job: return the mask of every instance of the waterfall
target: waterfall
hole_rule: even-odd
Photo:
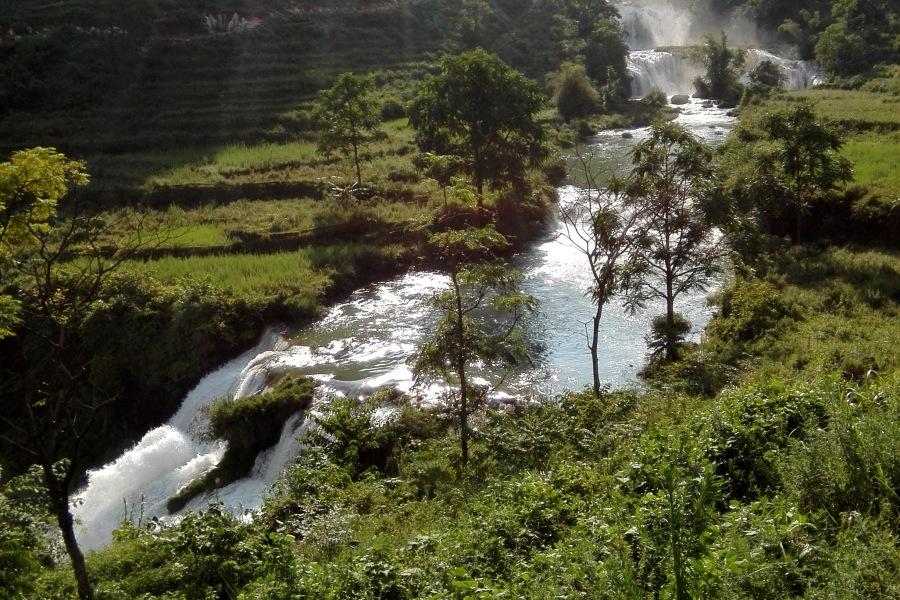
[[[692,18],[688,7],[677,7],[673,4],[667,3],[645,3],[639,6],[631,4],[614,4],[621,16],[621,21],[627,32],[626,43],[631,50],[643,50],[652,49],[662,46],[687,46],[696,41],[691,38]]]
[[[165,424],[150,431],[134,446],[112,463],[88,473],[88,485],[75,496],[72,510],[78,524],[78,539],[85,549],[96,549],[110,542],[112,532],[126,515],[126,510],[136,518],[142,513],[147,518],[165,516],[165,501],[183,486],[216,466],[224,454],[225,443],[202,443],[195,438],[201,408],[215,399],[229,394],[239,397],[259,392],[265,386],[267,379],[260,358],[271,354],[271,349],[287,347],[284,341],[275,331],[268,330],[257,346],[204,377],[185,398],[177,413]]]
[[[678,94],[691,94],[693,89],[693,80],[704,71],[703,66],[684,54],[674,54],[670,52],[660,52],[643,50],[630,52],[627,59],[628,71],[632,78],[631,87],[633,98],[641,98],[654,88],[658,88],[664,91],[669,95]]]
[[[627,60],[628,71],[632,78],[631,87],[632,98],[641,98],[654,88],[659,88],[669,95],[678,94],[693,94],[693,80],[705,71],[705,67],[685,54],[647,50],[629,52]],[[745,71],[753,70],[762,61],[769,60],[780,66],[785,78],[783,85],[787,91],[804,90],[821,82],[820,72],[817,64],[809,61],[789,60],[760,49],[747,50]],[[743,80],[745,84],[748,80],[745,73]]]
[[[764,50],[756,49],[747,50],[745,69],[749,71],[755,69],[759,63],[768,60],[780,66],[785,78],[783,82],[784,88],[789,91],[801,91],[822,83],[821,70],[817,63],[810,61],[792,60],[780,57]],[[742,80],[746,83],[748,79]]]

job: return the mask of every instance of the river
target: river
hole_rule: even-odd
[[[86,549],[96,549],[110,542],[112,531],[128,513],[165,519],[165,501],[182,486],[214,466],[222,457],[225,445],[200,443],[196,438],[200,408],[214,399],[229,394],[239,397],[259,392],[278,375],[286,372],[310,375],[322,383],[316,402],[327,402],[329,395],[355,396],[368,394],[385,385],[409,392],[414,380],[407,361],[437,320],[427,300],[446,285],[446,278],[433,272],[417,271],[355,291],[346,301],[333,306],[322,320],[296,331],[287,326],[268,330],[256,347],[204,377],[167,424],[153,430],[117,460],[88,474],[89,484],[79,493],[72,509],[78,521],[78,540]],[[526,326],[526,338],[535,358],[535,365],[512,380],[501,393],[508,397],[542,397],[567,389],[580,389],[591,381],[590,357],[586,345],[585,326],[594,309],[585,294],[591,278],[583,255],[566,240],[556,222],[524,252],[510,261],[521,272],[524,291],[539,299],[542,309]],[[645,337],[652,317],[663,312],[662,306],[652,306],[637,314],[627,314],[615,300],[603,311],[600,376],[613,388],[631,385],[645,360]],[[214,496],[238,513],[259,508],[266,489],[300,449],[296,438],[309,425],[297,416],[285,424],[279,443],[258,458],[251,476],[219,490]],[[628,63],[634,77],[633,94],[640,95],[644,87],[662,86],[669,94],[690,92],[684,88],[696,74],[696,65],[667,53],[647,50],[633,53]],[[721,110],[694,101],[682,107],[677,121],[712,146],[722,141],[737,120]],[[589,140],[594,161],[609,165],[624,165],[629,149],[648,135],[649,128],[605,132]],[[681,296],[675,308],[692,322],[692,337],[697,340],[712,315],[702,292]],[[805,87],[813,81],[815,69],[805,64],[780,61],[795,88]],[[561,203],[574,201],[580,190],[570,184],[559,189]],[[193,511],[205,505],[209,498],[197,498],[186,507]],[[667,29],[645,25],[645,35]],[[432,388],[423,394],[434,397],[440,389]],[[625,17],[635,21],[635,11],[630,8]],[[760,50],[756,58],[767,58]]]

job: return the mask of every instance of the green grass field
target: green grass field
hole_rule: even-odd
[[[843,154],[854,162],[855,181],[860,184],[868,186],[874,191],[889,199],[900,198],[900,135],[895,133],[890,135],[857,137],[850,138],[843,150]]]
[[[316,300],[320,297],[329,281],[328,275],[314,268],[315,251],[302,250],[297,252],[262,255],[248,254],[184,258],[166,257],[156,261],[128,263],[126,269],[144,272],[164,281],[171,281],[182,279],[209,280],[218,287],[229,289],[241,295],[265,295],[288,289],[292,294]]]
[[[805,91],[786,94],[783,100],[774,100],[768,104],[779,109],[790,101],[803,100],[815,103],[817,113],[823,116],[847,125],[882,125],[900,127],[900,97],[889,93],[862,92],[853,90],[835,90],[812,89]]]

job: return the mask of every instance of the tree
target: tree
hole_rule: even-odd
[[[764,60],[759,63],[756,68],[752,69],[748,74],[750,82],[745,88],[741,100],[741,105],[745,105],[750,103],[757,99],[768,98],[773,91],[778,90],[783,90],[783,84],[786,78],[784,73],[779,65],[769,60]]]
[[[736,102],[740,99],[743,87],[739,80],[745,64],[745,52],[740,49],[730,49],[727,44],[727,37],[723,31],[719,42],[710,34],[704,35],[704,43],[700,52],[699,59],[706,68],[705,77],[699,77],[694,81],[700,97]]]
[[[77,581],[79,598],[94,598],[84,559],[76,539],[69,495],[83,466],[78,459],[100,412],[117,399],[99,387],[90,377],[92,363],[101,359],[81,342],[79,328],[103,300],[104,286],[123,262],[133,257],[139,249],[156,246],[170,239],[156,227],[147,231],[145,218],[125,212],[119,222],[111,223],[85,213],[73,190],[89,181],[82,162],[70,160],[53,149],[37,148],[16,153],[9,162],[0,165],[0,185],[3,256],[0,262],[0,280],[15,296],[18,312],[10,360],[3,363],[0,391],[6,403],[0,418],[0,439],[34,461],[40,469],[52,514],[58,526]],[[120,246],[113,251],[101,247],[101,240],[107,245],[112,230],[124,232]],[[57,203],[68,197],[65,222],[57,218]]]
[[[68,191],[70,185],[84,185],[87,181],[83,163],[69,160],[52,149],[36,148],[15,153],[8,162],[0,163],[0,276],[6,274],[14,263],[16,256],[27,250],[33,250],[37,240],[35,234],[45,234],[50,226],[49,222],[56,216],[57,203]],[[20,303],[8,294],[0,294],[0,339],[13,334],[12,328],[19,322]],[[1,281],[7,284],[5,276]]]
[[[490,225],[480,229],[452,230],[432,235],[430,244],[436,255],[436,267],[449,278],[448,289],[432,299],[441,316],[436,328],[414,358],[414,372],[419,383],[435,376],[454,387],[452,405],[457,418],[460,434],[462,469],[466,468],[469,459],[470,415],[481,405],[489,390],[487,386],[474,384],[471,372],[477,368],[483,377],[492,377],[487,369],[494,369],[496,381],[491,384],[494,388],[502,384],[508,369],[529,361],[530,357],[520,338],[519,327],[524,317],[536,309],[536,299],[520,292],[518,287],[519,273],[504,266],[502,260],[491,258],[497,250],[508,246],[507,240]],[[503,320],[490,329],[479,313],[486,308],[492,308]]]
[[[559,114],[566,121],[592,114],[597,112],[600,98],[598,93],[587,76],[584,67],[570,63],[563,63],[558,73],[554,74],[550,83],[554,91],[554,100]]]
[[[836,128],[826,121],[818,119],[812,107],[807,104],[799,104],[794,108],[769,115],[763,125],[769,139],[779,144],[777,155],[779,172],[775,176],[796,210],[796,244],[801,242],[802,216],[808,211],[811,201],[818,195],[838,189],[839,185],[849,181],[853,178],[852,162],[838,154],[843,145],[842,138]]]
[[[356,76],[351,73],[342,73],[330,90],[324,90],[319,93],[319,104],[315,112],[315,118],[319,125],[319,150],[327,155],[331,155],[335,151],[339,151],[346,156],[352,156],[357,174],[357,186],[361,187],[360,149],[370,142],[380,137],[380,109],[377,102],[371,96],[373,82],[370,78]]]
[[[421,150],[444,155],[455,155],[466,159],[466,172],[472,176],[478,193],[478,207],[483,205],[484,184],[488,183],[492,190],[523,183],[527,166],[546,156],[543,132],[534,115],[544,106],[544,98],[537,84],[512,69],[496,56],[479,49],[456,56],[448,55],[441,60],[442,73],[425,81],[410,110],[410,122],[418,133],[418,143]]]
[[[870,49],[863,38],[852,30],[844,19],[840,19],[826,28],[819,36],[815,48],[815,55],[824,70],[837,75],[851,75],[863,71],[871,65],[872,61]]]
[[[674,302],[678,296],[695,289],[703,290],[711,277],[720,270],[722,260],[728,251],[725,238],[717,233],[712,219],[706,183],[713,174],[711,150],[676,123],[654,124],[649,138],[635,147],[632,154],[633,170],[628,192],[631,201],[640,207],[645,234],[635,255],[633,267],[625,284],[627,306],[633,310],[652,300],[664,300],[666,307],[666,321],[662,334],[665,340],[665,360],[677,360],[679,340],[683,326],[676,317]]]
[[[630,95],[630,90],[628,85],[630,78],[627,67],[628,48],[625,42],[626,32],[622,25],[611,17],[598,19],[586,39],[586,45],[584,49],[586,73],[601,88],[607,88],[611,92],[604,95],[605,102],[627,100]]]
[[[587,184],[578,200],[570,205],[560,207],[561,218],[566,228],[565,238],[587,258],[592,277],[591,285],[587,293],[595,306],[591,332],[587,337],[592,363],[594,395],[599,396],[601,388],[599,369],[599,327],[605,305],[622,289],[634,265],[633,254],[642,240],[642,214],[639,206],[628,201],[626,194],[627,183],[616,176],[611,176],[601,188],[596,176],[589,167],[592,158],[579,155]]]

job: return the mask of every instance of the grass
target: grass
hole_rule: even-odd
[[[268,254],[234,254],[184,257],[168,256],[156,260],[128,262],[122,267],[126,270],[145,273],[164,282],[183,280],[208,280],[217,287],[229,290],[240,296],[259,297],[275,296],[300,298],[312,307],[333,287],[337,279],[355,277],[366,264],[377,272],[396,264],[408,250],[399,244],[368,245],[364,244],[337,244],[310,247],[291,252],[280,252]]]
[[[286,289],[297,295],[317,300],[321,296],[330,281],[327,274],[314,268],[315,251],[309,250],[262,255],[247,254],[197,257],[167,257],[154,261],[129,263],[124,267],[129,270],[142,271],[164,281],[183,279],[209,280],[218,287],[229,289],[241,295],[264,295]],[[346,247],[345,251],[352,252],[351,247]]]
[[[889,93],[864,92],[849,90],[810,89],[805,91],[785,94],[781,99],[771,100],[766,106],[770,108],[779,108],[785,106],[788,102],[800,100],[814,102],[817,113],[824,117],[837,121],[846,126],[856,128],[867,128],[884,126],[890,129],[900,128],[900,97]]]
[[[855,136],[849,139],[844,148],[842,154],[854,162],[855,182],[867,186],[887,199],[900,198],[900,137],[896,133],[888,135],[877,135]],[[896,108],[900,112],[900,105]]]

